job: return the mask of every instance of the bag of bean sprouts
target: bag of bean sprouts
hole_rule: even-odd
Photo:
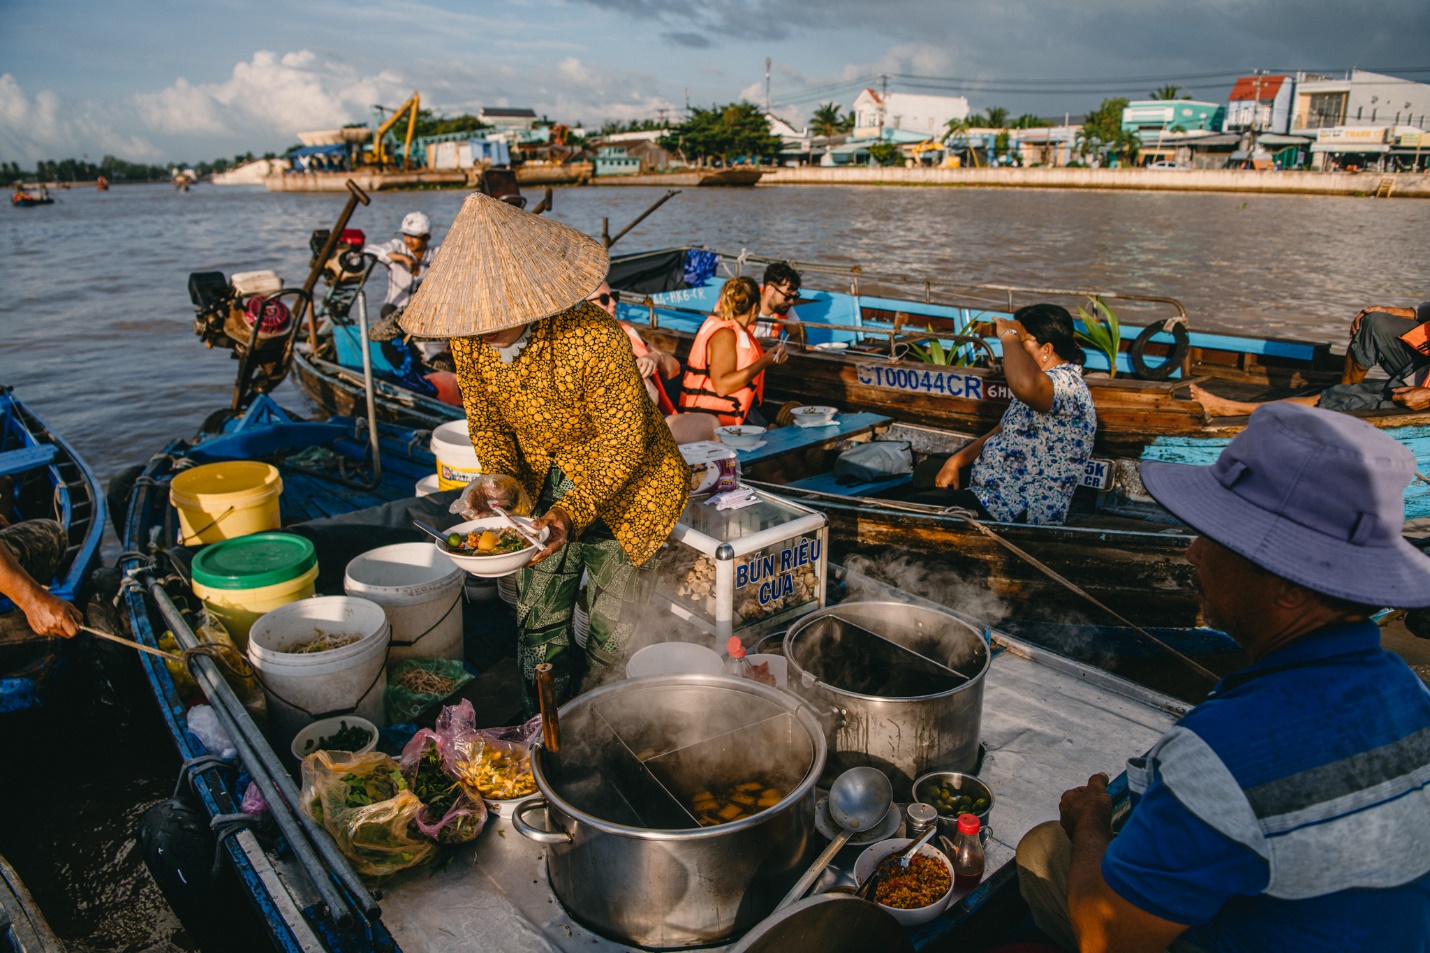
[[[472,679],[461,661],[445,659],[406,659],[393,667],[383,696],[389,725],[413,722],[421,712],[448,697]]]

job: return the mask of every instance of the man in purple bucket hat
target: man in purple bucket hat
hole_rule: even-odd
[[[1403,492],[1417,472],[1414,456],[1393,439],[1354,417],[1287,402],[1263,406],[1210,467],[1144,462],[1142,481],[1158,502],[1201,533],[1188,549],[1207,623],[1230,634],[1250,655],[1251,665],[1224,678],[1207,699],[1127,767],[1135,809],[1114,838],[1106,774],[1062,795],[1059,820],[1032,829],[1018,846],[1019,884],[1042,931],[1067,950],[1096,951],[1424,951],[1430,948],[1430,691],[1403,662],[1381,649],[1378,627],[1368,617],[1380,607],[1430,607],[1430,560],[1402,538]]]

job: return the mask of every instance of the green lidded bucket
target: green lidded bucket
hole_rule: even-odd
[[[274,608],[315,595],[314,583],[319,570],[315,551],[311,541],[304,537],[283,532],[262,532],[213,544],[201,549],[192,563],[192,588],[212,614],[223,624],[240,650],[246,650],[249,630],[258,618]]]

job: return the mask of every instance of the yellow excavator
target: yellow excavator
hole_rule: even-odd
[[[420,94],[415,90],[411,97],[395,110],[391,114],[374,132],[369,155],[370,164],[385,168],[395,163],[388,151],[385,142],[386,135],[405,114],[408,118],[401,170],[408,171],[411,166],[410,160],[412,144],[417,125],[420,102]]]

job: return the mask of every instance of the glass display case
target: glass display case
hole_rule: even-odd
[[[677,615],[716,637],[718,650],[732,633],[750,645],[752,637],[767,632],[795,617],[824,606],[827,550],[827,516],[776,496],[756,490],[757,504],[723,512],[705,500],[692,500],[680,518],[663,553],[654,597]]]

